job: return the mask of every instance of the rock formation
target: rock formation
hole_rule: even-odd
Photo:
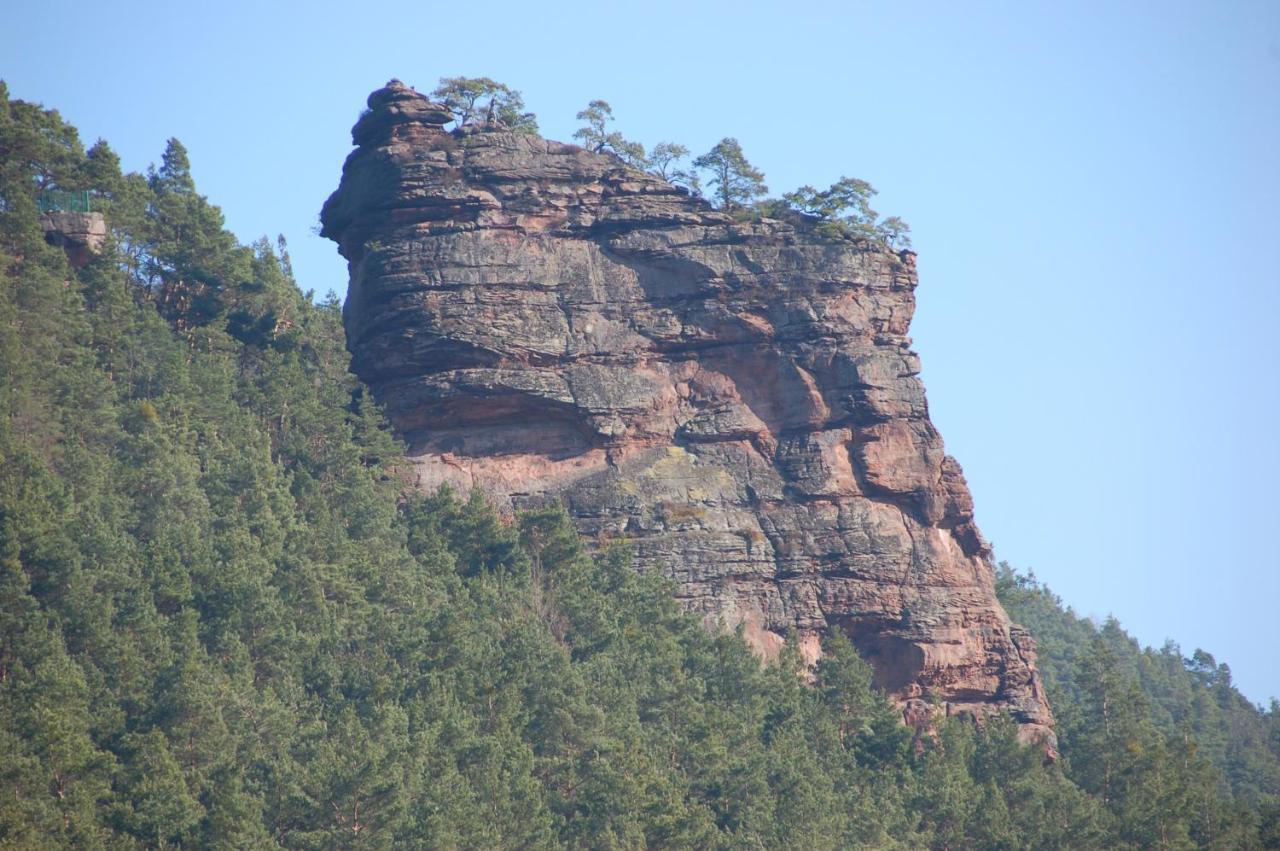
[[[80,269],[87,264],[93,256],[99,254],[104,246],[107,234],[105,219],[102,213],[65,211],[46,211],[41,217],[41,226],[47,243],[63,247],[72,266]]]
[[[1009,710],[1032,737],[1052,724],[1027,632],[1011,623],[995,598],[989,549],[976,527],[966,482],[929,419],[917,358],[907,337],[916,283],[914,255],[872,243],[824,238],[806,219],[738,221],[661,179],[575,146],[494,128],[446,132],[449,111],[395,81],[371,95],[338,189],[323,207],[323,234],[336,241],[351,270],[344,318],[355,372],[369,384],[409,446],[421,487],[482,488],[503,505],[521,507],[559,499],[591,540],[629,540],[638,570],[661,570],[675,580],[680,598],[713,625],[736,627],[767,657],[792,634],[808,658],[816,657],[824,629],[843,628],[875,668],[877,682],[900,702],[909,721],[946,713]]]

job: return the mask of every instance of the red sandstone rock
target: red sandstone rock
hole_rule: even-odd
[[[915,258],[877,244],[822,238],[805,220],[737,222],[684,191],[605,155],[515,132],[447,133],[445,111],[398,83],[372,94],[340,186],[322,212],[323,234],[338,242],[352,275],[344,317],[355,371],[370,385],[410,447],[421,487],[481,488],[502,504],[519,507],[560,499],[588,538],[631,540],[639,570],[661,570],[677,582],[681,599],[712,625],[737,626],[764,655],[775,653],[790,632],[813,658],[823,629],[843,628],[875,668],[877,683],[901,701],[912,723],[942,713],[1009,710],[1033,736],[1052,725],[1028,633],[1010,623],[995,597],[989,549],[977,529],[964,477],[929,420],[917,359],[906,336],[914,308]]]

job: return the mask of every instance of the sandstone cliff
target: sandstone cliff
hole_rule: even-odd
[[[338,189],[323,208],[323,234],[336,241],[351,270],[345,320],[354,369],[371,387],[410,446],[421,487],[479,488],[514,507],[561,499],[588,538],[630,540],[638,568],[670,574],[684,601],[714,624],[738,625],[763,654],[775,653],[790,632],[812,659],[823,629],[843,628],[874,666],[878,683],[900,700],[909,721],[946,713],[1007,709],[1033,734],[1052,724],[1027,633],[1009,621],[995,597],[989,550],[974,523],[972,502],[961,471],[931,423],[908,334],[916,283],[914,255],[873,244],[824,239],[802,220],[738,222],[657,177],[623,166],[616,158],[505,130],[445,132],[449,112],[395,81],[371,95]]]

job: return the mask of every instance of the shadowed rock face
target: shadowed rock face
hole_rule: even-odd
[[[742,625],[746,637],[765,655],[775,654],[790,631],[811,660],[825,628],[843,628],[875,667],[877,682],[900,701],[909,719],[929,718],[935,701],[948,713],[1009,709],[1031,735],[1052,724],[1027,633],[1009,622],[994,595],[989,549],[975,526],[968,487],[930,420],[908,334],[916,283],[914,255],[871,244],[825,240],[803,221],[737,222],[657,177],[625,167],[615,158],[525,134],[494,130],[446,133],[447,112],[396,81],[371,96],[338,190],[323,207],[323,234],[336,241],[351,270],[345,320],[354,369],[371,387],[410,447],[422,489],[481,487],[503,505],[522,507],[560,499],[588,538],[630,540],[639,570],[660,570],[675,579],[681,599],[713,624]]]

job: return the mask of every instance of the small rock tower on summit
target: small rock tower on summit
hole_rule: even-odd
[[[40,203],[42,211],[40,221],[46,242],[63,248],[71,265],[80,269],[103,250],[107,235],[106,221],[102,213],[89,210],[89,192],[66,192],[50,191],[41,196]]]
[[[680,599],[713,627],[736,627],[766,657],[790,639],[815,659],[825,630],[843,629],[875,668],[877,684],[899,701],[909,722],[922,722],[936,714],[1011,712],[1029,737],[1049,736],[1052,723],[1028,633],[1010,622],[995,596],[990,551],[974,523],[972,501],[958,462],[947,455],[929,414],[908,332],[917,280],[914,255],[872,242],[828,239],[802,221],[737,221],[660,178],[601,155],[525,133],[489,128],[459,136],[444,130],[451,113],[396,80],[372,94],[356,128],[340,186],[322,209],[323,230],[349,262],[350,286],[344,317],[354,370],[369,384],[409,446],[421,488],[481,488],[501,505],[517,508],[560,500],[588,539],[630,541],[638,570],[658,570],[674,579]]]
[[[374,92],[368,100],[368,108],[352,130],[353,140],[358,146],[385,136],[395,127],[401,128],[402,133],[416,127],[423,128],[436,128],[442,131],[444,125],[454,120],[454,116],[447,106],[433,103],[394,77],[385,87]]]

